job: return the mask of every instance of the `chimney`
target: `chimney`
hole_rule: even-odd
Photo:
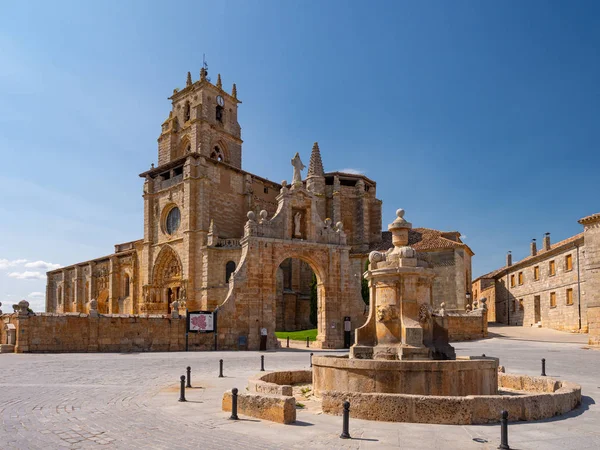
[[[512,256],[511,251],[508,251],[507,255],[506,256],[506,265],[507,267],[512,266]]]
[[[546,233],[545,233],[543,241],[543,247],[544,251],[546,251],[550,250],[551,245],[550,240],[550,233],[548,232]]]
[[[532,239],[532,241],[530,245],[531,249],[531,256],[535,256],[537,254],[537,250],[536,239]]]

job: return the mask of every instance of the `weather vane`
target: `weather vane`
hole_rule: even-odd
[[[209,76],[208,78],[208,65],[205,58],[205,54],[203,54],[203,70],[207,81],[210,82],[211,80]]]

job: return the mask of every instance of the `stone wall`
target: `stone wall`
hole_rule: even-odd
[[[583,266],[586,282],[585,291],[585,297],[587,309],[586,317],[588,325],[590,345],[600,345],[600,214],[594,214],[594,215],[583,218],[578,222],[584,226],[585,248],[585,257],[583,261]]]
[[[496,299],[495,280],[492,278],[479,278],[472,283],[472,295],[473,301],[478,301],[483,298],[487,298],[487,318],[488,322],[496,322]]]
[[[2,314],[0,317],[0,344],[7,344],[7,329],[6,325],[10,324],[14,324],[16,327],[16,314]]]
[[[592,345],[600,346],[600,307],[594,307],[587,310],[587,314],[589,334],[589,344]]]
[[[92,318],[85,314],[74,313],[60,314],[45,313],[16,319],[17,333],[17,344],[14,352],[110,352],[185,351],[185,334],[186,322],[185,318],[173,319],[166,316],[143,316],[109,315]],[[214,346],[214,333],[199,334],[189,333],[189,350],[212,350]]]
[[[480,309],[471,312],[465,313],[447,312],[443,318],[444,323],[443,328],[447,329],[450,342],[464,341],[480,339],[484,338],[488,336],[488,326],[487,313]],[[436,320],[440,321],[441,317],[436,317]]]

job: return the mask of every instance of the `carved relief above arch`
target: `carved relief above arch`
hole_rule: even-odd
[[[180,282],[182,278],[182,266],[179,258],[176,252],[170,246],[166,245],[161,250],[155,261],[153,271],[153,284],[155,285],[173,282]]]

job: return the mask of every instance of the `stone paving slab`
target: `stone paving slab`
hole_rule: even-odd
[[[319,350],[290,349],[277,352],[221,352],[114,354],[0,354],[0,449],[223,449],[285,449],[326,448],[353,449],[384,448],[495,449],[499,443],[499,425],[457,426],[373,422],[350,419],[351,440],[340,440],[341,418],[303,410],[297,410],[298,424],[283,425],[246,417],[236,423],[227,419],[228,414],[221,411],[222,392],[233,387],[244,390],[249,378],[260,370],[260,354],[264,354],[266,370],[308,369],[310,350],[319,355]],[[508,372],[539,375],[541,358],[546,358],[548,375],[582,384],[584,405],[563,418],[510,425],[509,434],[511,447],[518,449],[571,449],[600,448],[600,410],[595,399],[600,399],[600,352],[587,350],[579,343],[551,343],[538,340],[494,338],[480,341],[455,344],[458,355],[486,355],[499,357]],[[193,368],[192,383],[196,388],[187,391],[188,403],[178,403],[179,379],[188,364]],[[218,361],[223,358],[225,378],[218,379]]]

